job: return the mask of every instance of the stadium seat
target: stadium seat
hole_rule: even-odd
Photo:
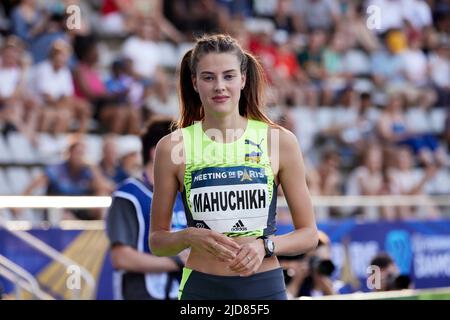
[[[171,43],[167,42],[159,42],[158,45],[158,50],[160,51],[160,55],[159,59],[162,66],[172,68],[176,68],[177,64],[179,63],[177,50],[175,48]]]
[[[426,183],[424,187],[425,191],[428,194],[441,195],[446,195],[450,194],[450,170],[446,168],[442,168],[438,170],[438,171],[432,179]]]
[[[87,135],[86,135],[84,140],[86,145],[86,151],[85,153],[87,161],[91,163],[97,163],[101,160],[102,154],[103,138],[99,135],[89,134]]]
[[[66,135],[60,135],[56,136],[44,133],[39,135],[38,141],[38,151],[39,157],[43,163],[53,163],[61,161],[64,157],[64,153],[67,148],[68,144],[68,139]]]
[[[21,164],[26,164],[35,163],[39,161],[37,152],[36,148],[32,146],[31,142],[26,137],[19,133],[10,133],[7,137],[7,142],[11,153],[12,159],[11,159],[14,163]]]
[[[32,177],[30,173],[27,168],[21,167],[11,167],[6,169],[6,175],[10,189],[10,193],[14,195],[21,195],[29,184],[31,183]]]
[[[414,107],[407,110],[406,115],[407,122],[410,126],[414,128],[414,130],[418,132],[423,133],[431,132],[432,131],[431,120],[430,122],[429,112],[426,111],[419,107]]]
[[[317,112],[307,107],[301,107],[294,108],[291,112],[295,125],[294,133],[295,133],[301,145],[303,151],[308,153],[312,151],[313,144],[317,134],[319,130],[319,128],[315,120],[317,116]]]
[[[445,129],[445,125],[447,109],[443,108],[437,108],[430,111],[430,120],[432,131],[438,134],[444,133]]]
[[[334,111],[333,108],[327,107],[323,106],[325,107],[321,107],[318,109],[317,118],[318,130],[323,130],[329,128],[335,119]]]
[[[176,58],[177,64],[181,61],[181,60],[185,53],[191,49],[192,49],[193,43],[187,42],[185,43],[181,43],[178,45],[177,60]]]
[[[365,75],[370,74],[370,65],[371,65],[369,56],[362,50],[356,49],[350,49],[344,56],[343,61],[344,59],[344,64],[346,71],[351,73],[355,75]]]
[[[0,168],[0,195],[10,195],[11,193],[11,191],[9,187],[9,183],[5,173],[4,169]]]
[[[6,141],[5,140],[3,136],[3,135],[0,134],[0,163],[7,163],[11,162],[11,151],[10,151]]]

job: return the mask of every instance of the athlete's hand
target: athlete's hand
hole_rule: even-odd
[[[236,256],[240,249],[240,245],[231,239],[224,235],[220,233],[208,229],[194,228],[190,228],[188,237],[191,250],[205,251],[207,252],[221,261],[225,262],[229,262],[236,258]]]
[[[265,254],[264,243],[259,238],[253,241],[242,245],[240,250],[236,257],[229,266],[230,269],[235,272],[240,274],[242,276],[249,276],[255,273],[259,268],[264,258]]]
[[[178,254],[178,257],[182,260],[183,264],[186,264],[188,258],[190,253],[190,249],[186,249],[182,251]]]

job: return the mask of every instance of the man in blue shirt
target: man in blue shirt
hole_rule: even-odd
[[[88,164],[85,159],[86,146],[82,140],[76,140],[68,148],[68,156],[66,160],[60,163],[48,165],[44,169],[42,174],[36,177],[24,191],[24,195],[32,195],[35,188],[46,187],[46,195],[53,196],[84,196],[103,195],[110,194],[111,191],[97,166]],[[93,220],[102,219],[103,212],[97,208],[91,209],[73,209],[67,210],[65,218],[71,219],[76,218],[83,220]]]
[[[112,263],[115,270],[114,275],[114,295],[116,299],[131,299],[136,300],[159,299],[177,299],[180,277],[184,263],[182,257],[157,257],[152,255],[148,243],[150,223],[150,211],[153,194],[153,164],[156,145],[161,138],[170,133],[171,120],[157,120],[150,123],[146,131],[141,137],[144,171],[140,179],[132,178],[127,179],[121,184],[113,195],[113,201],[106,218],[107,232],[110,242]],[[186,220],[182,200],[179,193],[173,210],[172,225],[173,230],[181,229],[186,227]]]

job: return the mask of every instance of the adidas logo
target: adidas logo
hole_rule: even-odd
[[[231,228],[231,231],[235,232],[238,231],[247,231],[247,226],[246,228],[241,220],[237,220],[239,221]]]

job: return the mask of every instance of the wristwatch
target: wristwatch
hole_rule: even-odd
[[[256,239],[262,239],[264,243],[264,247],[266,255],[265,254],[265,258],[270,257],[274,255],[275,246],[273,241],[267,236],[261,236]]]

